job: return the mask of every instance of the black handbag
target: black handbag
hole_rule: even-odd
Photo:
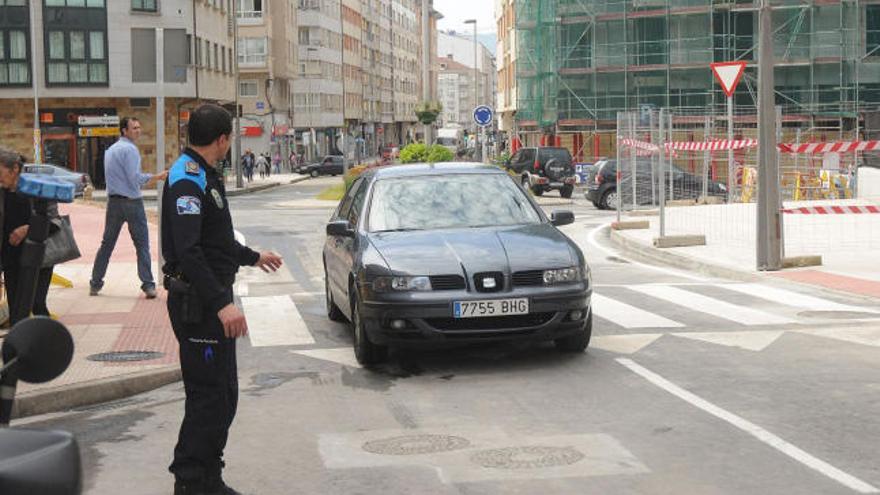
[[[68,214],[60,217],[60,228],[46,239],[46,247],[42,265],[42,269],[66,262],[81,257],[81,254],[75,240]]]

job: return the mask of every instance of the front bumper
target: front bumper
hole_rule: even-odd
[[[436,347],[441,345],[519,340],[540,341],[552,340],[581,331],[590,312],[591,289],[585,284],[575,284],[569,289],[546,288],[523,288],[505,292],[487,293],[462,292],[459,296],[448,293],[457,291],[430,292],[418,295],[418,300],[364,300],[361,306],[363,322],[370,340],[377,344],[401,347]],[[453,301],[519,298],[529,298],[529,314],[523,315],[457,319],[453,317]],[[395,320],[404,320],[407,324],[405,329],[392,329],[391,322]],[[581,312],[580,318],[572,319],[572,312]]]

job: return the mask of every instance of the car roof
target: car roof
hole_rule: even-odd
[[[370,169],[364,174],[378,179],[383,178],[408,177],[418,176],[447,175],[451,173],[460,174],[507,174],[498,167],[470,162],[445,162],[432,164],[425,163],[398,165],[391,165]]]

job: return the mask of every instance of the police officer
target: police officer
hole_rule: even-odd
[[[166,262],[163,267],[165,288],[169,291],[167,304],[170,318],[180,349],[180,361],[186,396],[184,417],[170,470],[175,476],[175,494],[239,494],[226,485],[221,476],[224,449],[237,406],[238,393],[235,339],[248,334],[245,316],[233,303],[232,286],[239,266],[256,266],[266,271],[275,271],[282,265],[281,257],[271,252],[258,253],[242,245],[235,240],[222,177],[216,165],[229,151],[232,120],[228,112],[216,105],[203,105],[191,113],[188,128],[190,146],[171,166],[162,199],[162,251]]]

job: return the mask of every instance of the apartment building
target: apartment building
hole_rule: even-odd
[[[186,124],[190,110],[203,102],[230,103],[234,96],[232,0],[35,0],[33,6],[22,0],[7,0],[0,3],[0,113],[4,125],[0,130],[0,142],[34,158],[34,81],[38,92],[39,146],[42,161],[89,173],[97,186],[104,186],[103,151],[119,138],[118,121],[123,116],[138,117],[144,130],[140,146],[145,171],[171,162],[186,144]],[[32,28],[37,42],[30,46]]]
[[[277,156],[285,165],[294,146],[295,135],[293,122],[294,108],[294,82],[298,74],[297,34],[295,30],[298,0],[237,0],[239,100],[242,110],[240,130],[241,134],[242,149],[249,149],[255,153],[268,153],[273,159]]]
[[[422,42],[421,16],[422,6],[420,0],[393,0],[391,4],[392,8],[391,29],[392,41],[391,52],[393,63],[392,78],[394,99],[393,104],[393,115],[394,125],[388,138],[390,143],[406,144],[417,140],[417,120],[414,107],[422,100],[422,88],[421,84]],[[432,62],[428,59],[425,63]]]
[[[514,128],[514,120],[517,98],[516,57],[517,53],[516,46],[516,34],[515,23],[516,19],[515,0],[496,0],[496,25],[497,41],[496,50],[497,72],[497,84],[496,111],[500,132],[512,132]]]
[[[439,100],[443,108],[439,121],[439,126],[460,125],[466,128],[472,126],[473,122],[472,115],[474,98],[473,69],[451,58],[445,57],[437,57],[437,65],[439,69],[438,83],[439,89]]]
[[[471,115],[474,108],[479,105],[486,105],[493,106],[496,101],[496,82],[495,59],[490,51],[482,43],[476,42],[476,54],[474,39],[472,35],[451,31],[438,33],[438,60],[446,59],[454,61],[456,68],[459,64],[471,69],[471,75],[467,77],[473,86],[475,66],[477,82],[476,88],[460,93],[460,97],[467,98],[459,101],[462,112],[467,114],[467,118],[459,123],[472,130],[477,129]],[[447,73],[451,70],[447,63]],[[445,80],[449,80],[451,76],[447,76]],[[460,73],[460,69],[455,69]],[[475,91],[477,96],[474,98]]]

